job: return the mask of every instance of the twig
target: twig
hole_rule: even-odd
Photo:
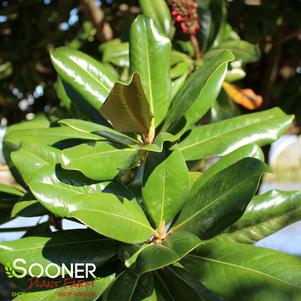
[[[36,227],[34,226],[30,226],[32,227],[24,227],[8,228],[0,228],[0,231],[1,233],[6,232],[21,232],[30,230]]]
[[[299,38],[301,35],[301,29],[299,29],[287,35],[281,39],[277,41],[274,42],[274,45],[281,45],[286,43],[296,38]]]
[[[195,51],[195,59],[197,60],[202,58],[202,53],[200,49],[199,43],[196,37],[196,35],[192,34],[190,36],[191,42]]]
[[[273,46],[270,52],[267,57],[267,67],[264,74],[262,84],[262,94],[264,101],[263,109],[264,108],[268,108],[271,106],[272,96],[272,91],[273,85],[277,78],[278,74],[281,55],[283,47],[283,45],[281,44],[277,44],[273,41],[280,41],[282,37],[283,37],[285,33],[285,29],[284,27],[280,27],[277,32],[273,40],[272,46],[273,44]]]

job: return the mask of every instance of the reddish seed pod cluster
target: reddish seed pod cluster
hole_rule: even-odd
[[[177,23],[179,23],[182,32],[187,33],[194,35],[200,28],[200,19],[197,11],[198,5],[195,1],[191,0],[171,0],[170,3],[171,8],[172,12],[172,15]]]

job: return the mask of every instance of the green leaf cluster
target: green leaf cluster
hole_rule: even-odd
[[[175,93],[171,73],[171,61],[176,57],[171,48],[172,27],[167,23],[140,14],[133,23],[130,31],[129,60],[130,77],[125,79],[116,78],[104,65],[75,50],[64,47],[53,50],[50,55],[61,82],[64,95],[78,112],[84,113],[81,118],[54,120],[39,119],[11,127],[5,137],[4,148],[6,159],[15,177],[24,188],[0,185],[2,215],[7,210],[11,218],[22,215],[50,215],[49,224],[66,219],[78,222],[87,228],[80,230],[62,230],[53,233],[49,229],[31,229],[22,240],[0,243],[0,262],[4,264],[22,256],[29,264],[36,262],[41,264],[91,262],[97,266],[97,280],[93,290],[100,300],[114,301],[157,300],[301,300],[301,263],[299,259],[273,251],[249,245],[300,218],[300,192],[273,191],[261,196],[255,196],[262,175],[271,170],[264,162],[260,147],[277,140],[290,126],[294,117],[285,114],[278,108],[214,123],[206,124],[206,115],[218,97],[230,63],[235,58],[229,50],[221,50],[193,71],[189,72]],[[33,293],[30,300],[57,300],[57,289]],[[200,174],[200,167],[211,157],[218,157],[219,161]],[[15,300],[29,300],[26,294]],[[154,8],[149,5],[149,16]]]

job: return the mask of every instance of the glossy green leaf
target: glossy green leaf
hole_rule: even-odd
[[[137,275],[139,275],[153,271],[158,270],[166,266],[176,263],[203,243],[198,237],[191,233],[187,232],[179,232],[169,236],[162,244],[152,244],[142,250],[138,256],[134,268],[134,270]]]
[[[19,130],[41,128],[48,128],[50,124],[50,121],[47,115],[46,114],[40,113],[41,114],[37,114],[34,119],[30,120],[26,120],[19,123],[14,124],[8,127],[8,134],[10,131]]]
[[[172,92],[171,99],[175,99],[174,98],[177,94],[181,88],[182,88],[186,80],[189,75],[189,72],[184,73],[181,77],[180,77],[176,79],[172,82]]]
[[[301,219],[301,191],[285,191],[273,190],[254,197],[248,206],[243,216],[227,230],[223,237],[235,240],[236,241],[244,243],[254,243],[264,238]]]
[[[75,218],[85,224],[90,228],[103,235],[126,243],[141,243],[150,238],[154,231],[150,225],[143,211],[138,203],[135,199],[130,200],[107,193],[95,193],[93,194],[83,194],[69,199],[67,205],[64,209],[63,212],[66,217]]]
[[[190,63],[185,62],[181,62],[179,63],[173,67],[172,66],[171,73],[171,78],[174,79],[178,78],[190,72],[191,68],[192,67]]]
[[[24,193],[21,188],[12,185],[4,184],[0,183],[0,194],[6,194],[11,195],[18,196],[20,197],[24,195]]]
[[[246,77],[246,73],[242,68],[242,66],[240,66],[236,68],[234,67],[232,67],[232,69],[228,71],[226,75],[225,80],[226,81],[230,83],[241,80],[242,79]]]
[[[77,170],[81,172],[86,176],[94,180],[104,181],[113,179],[120,171],[133,167],[138,161],[137,155],[138,151],[134,149],[127,148],[123,148],[119,146],[115,146],[106,142],[100,142],[96,143],[87,143],[62,150],[62,165],[64,169],[73,170]]]
[[[219,122],[194,128],[188,136],[183,141],[179,143],[179,148],[182,152],[186,160],[196,160],[216,155],[225,155],[246,144],[255,143],[261,146],[268,144],[278,139],[282,134],[286,132],[291,124],[294,117],[290,115],[287,115],[278,108],[274,108],[269,110],[257,113],[248,114]]]
[[[74,139],[79,140],[98,140],[102,139],[98,136],[90,133],[86,133],[67,127],[54,127],[50,128],[46,128],[24,129],[20,129],[12,130],[7,134],[6,138],[6,142],[10,142],[16,145],[20,145],[23,142],[27,140],[35,140],[35,142],[50,145],[52,145],[61,141]]]
[[[173,36],[175,32],[175,27],[174,27],[172,18],[170,12],[170,10],[165,0],[155,0],[151,1],[145,0],[139,0],[139,4],[142,9],[143,14],[153,19],[161,30],[163,32],[172,39]]]
[[[29,121],[25,121],[8,127],[6,133],[4,137],[2,146],[3,150],[3,154],[5,161],[9,168],[11,173],[18,182],[22,183],[22,179],[20,175],[17,171],[11,159],[11,153],[19,148],[20,140],[19,142],[20,139],[17,134],[16,141],[14,138],[15,136],[13,132],[16,132],[17,130],[21,130],[37,128],[48,128],[50,123],[46,116],[43,114],[37,114],[37,115],[33,120]]]
[[[176,136],[166,132],[160,132],[155,138],[155,139],[152,144],[141,146],[139,146],[140,149],[149,151],[161,153],[163,151],[163,147],[165,142],[174,142],[179,138]]]
[[[196,171],[189,171],[189,183],[190,191],[191,189],[196,181],[197,181],[200,176],[202,176],[202,172]]]
[[[134,253],[130,253],[130,251],[127,255],[129,256],[125,259],[125,266],[129,268],[131,266],[136,262],[138,256],[144,249],[149,247],[150,245],[149,243],[145,243],[141,245],[126,245],[131,247],[135,246],[135,251],[133,247],[131,251],[132,252]],[[130,249],[126,250],[129,251],[129,250]],[[119,252],[120,248],[118,251]],[[125,253],[124,255],[126,255]]]
[[[232,242],[220,241],[216,241],[200,247],[195,253],[195,255],[188,255],[181,263],[188,269],[204,284],[210,289],[214,291],[230,301],[244,300],[245,301],[270,300],[288,301],[289,300],[296,301],[301,299],[301,262],[299,258],[290,256],[271,250]]]
[[[61,158],[61,152],[57,149],[46,144],[40,143],[30,139],[21,144],[21,148],[17,151],[12,153],[11,157],[13,163],[22,177],[26,184],[34,174],[41,168],[45,166],[50,164],[54,165],[60,162]]]
[[[200,31],[196,34],[202,51],[205,52],[211,47],[218,36],[222,26],[225,15],[225,11],[224,6],[225,4],[223,0],[211,0],[207,1],[197,0],[198,4],[199,4],[198,13],[201,17],[201,26]]]
[[[69,293],[74,294],[74,298],[78,301],[93,301],[97,300],[114,280],[115,276],[111,275],[109,276],[95,279],[93,285],[91,281],[90,283],[91,285],[86,287],[82,285],[83,286],[77,287],[79,286],[73,286],[61,287],[50,290],[45,290],[34,292],[29,293],[31,294],[23,294],[15,298],[14,300],[19,301],[67,301],[71,299],[72,295],[68,294]]]
[[[207,181],[204,185],[200,187],[197,191],[186,203],[175,225],[171,231],[188,231],[196,234],[202,239],[209,239],[225,229],[240,218],[258,187],[258,183],[260,178],[263,173],[268,171],[268,167],[262,162],[253,158],[245,158],[218,173]]]
[[[172,126],[183,117],[185,118],[187,126],[193,125],[196,122],[209,110],[220,91],[226,74],[228,63],[234,59],[232,53],[228,51],[224,51],[217,56],[200,67],[188,78],[173,100],[170,111],[165,122],[163,129],[166,129]]]
[[[50,53],[52,64],[62,79],[74,88],[81,96],[85,98],[87,102],[96,109],[99,109],[106,99],[113,87],[114,83],[117,79],[111,74],[105,66],[87,55],[75,49],[65,47],[61,47],[54,50]]]
[[[11,208],[24,194],[24,192],[21,187],[18,187],[13,185],[1,184],[0,182],[0,209],[7,208]]]
[[[34,175],[29,184],[30,189],[40,203],[56,215],[60,216],[64,216],[64,210],[68,205],[69,199],[81,194],[96,193],[106,192],[130,198],[131,197],[131,193],[119,183],[111,182],[101,182],[101,183],[88,179],[78,172],[65,170],[56,165],[50,165],[42,168]]]
[[[129,68],[129,43],[125,42],[123,43],[118,39],[114,39],[114,40],[101,44],[100,49],[103,53],[103,61],[111,63],[119,67]],[[188,63],[193,66],[193,61],[189,56],[182,52],[172,50],[171,57],[171,64],[172,66],[179,63],[183,62]]]
[[[181,62],[185,62],[190,64],[193,65],[194,63],[193,59],[187,54],[183,52],[179,51],[173,49],[171,53],[171,65],[173,66]]]
[[[103,53],[103,61],[106,62],[111,63],[119,67],[129,68],[129,43],[125,42],[121,42],[121,40],[120,39],[116,39],[111,41],[104,43],[100,46],[100,49]]]
[[[152,117],[149,104],[148,102],[142,86],[139,74],[134,73],[128,85],[120,82],[116,83],[111,92],[106,102],[101,106],[100,112],[104,118],[108,120],[116,130],[123,132],[131,132],[143,134],[147,136],[150,128]]]
[[[97,109],[96,109],[84,99],[82,95],[78,92],[69,84],[63,80],[59,76],[58,78],[56,88],[57,95],[60,100],[62,105],[65,107],[72,117],[87,120],[89,120],[103,124],[106,124],[106,122],[99,113]],[[64,117],[68,117],[65,114]]]
[[[260,147],[255,144],[249,144],[240,148],[221,158],[207,170],[196,180],[190,192],[190,198],[194,198],[201,186],[202,186],[210,179],[218,173],[244,158],[250,157],[258,159],[264,162],[264,155]]]
[[[127,145],[137,144],[140,142],[139,141],[115,130],[105,126],[95,123],[83,120],[75,119],[63,119],[58,122],[79,131],[81,131],[85,133],[92,133],[96,135],[98,135],[104,138],[103,140],[107,139],[113,142],[120,143]]]
[[[155,273],[156,287],[160,288],[159,290],[162,295],[166,301],[173,301],[177,300],[186,301],[220,301],[224,300],[224,299],[211,292],[202,284],[196,279],[186,270],[181,267],[172,266],[161,270]]]
[[[147,97],[154,120],[154,125],[156,126],[160,124],[166,115],[170,101],[171,90],[170,67],[170,62],[171,44],[168,38],[164,36],[155,24],[153,20],[147,17],[141,15],[136,18],[131,27],[130,36],[130,69],[131,73],[138,72],[141,77],[143,87]]]
[[[232,41],[226,41],[222,43],[216,48],[211,49],[206,55],[206,59],[215,55],[220,51],[224,49],[227,49],[231,51],[234,55],[236,60],[240,60],[244,63],[250,63],[255,62],[259,59],[260,55],[260,52],[258,46],[242,40],[237,40]]]
[[[115,255],[117,250],[117,246],[116,242],[98,235],[94,232],[87,230],[79,229],[81,230],[66,230],[62,232],[56,232],[51,235],[26,237],[18,240],[6,242],[0,244],[0,262],[5,265],[9,262],[12,264],[15,259],[22,258],[27,261],[21,265],[27,268],[34,263],[39,263],[45,268],[48,263],[56,263],[57,265],[66,264],[67,266],[72,263],[93,263],[98,267]],[[56,274],[57,269],[53,267],[48,269],[51,275]],[[20,271],[16,270],[18,275]]]
[[[145,206],[148,212],[155,224],[157,228],[164,224],[168,224],[176,215],[183,206],[188,197],[189,185],[189,178],[188,169],[185,161],[180,151],[176,149],[162,162],[154,169],[146,181],[146,182],[142,188],[142,194]]]
[[[209,123],[214,123],[220,121],[236,117],[236,116],[241,115],[240,109],[239,109],[237,103],[236,105],[225,91],[224,89],[223,89],[214,103],[210,110],[210,118],[211,122]],[[229,75],[229,71],[228,70],[227,75],[225,81],[228,81],[227,76]]]
[[[11,217],[21,216],[24,217],[32,217],[41,216],[47,214],[48,212],[47,210],[42,204],[35,200],[23,200],[23,198],[16,203],[15,203],[12,209],[11,213]]]
[[[136,275],[130,271],[125,271],[118,276],[114,283],[113,283],[105,294],[103,298],[104,301],[157,301],[156,293],[154,288],[153,279],[152,275],[150,274],[139,276]]]

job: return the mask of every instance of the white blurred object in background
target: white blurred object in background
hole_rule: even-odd
[[[0,164],[4,164],[5,163],[4,160],[2,149],[2,145],[4,134],[5,136],[6,128],[2,127],[0,127],[0,128]]]

